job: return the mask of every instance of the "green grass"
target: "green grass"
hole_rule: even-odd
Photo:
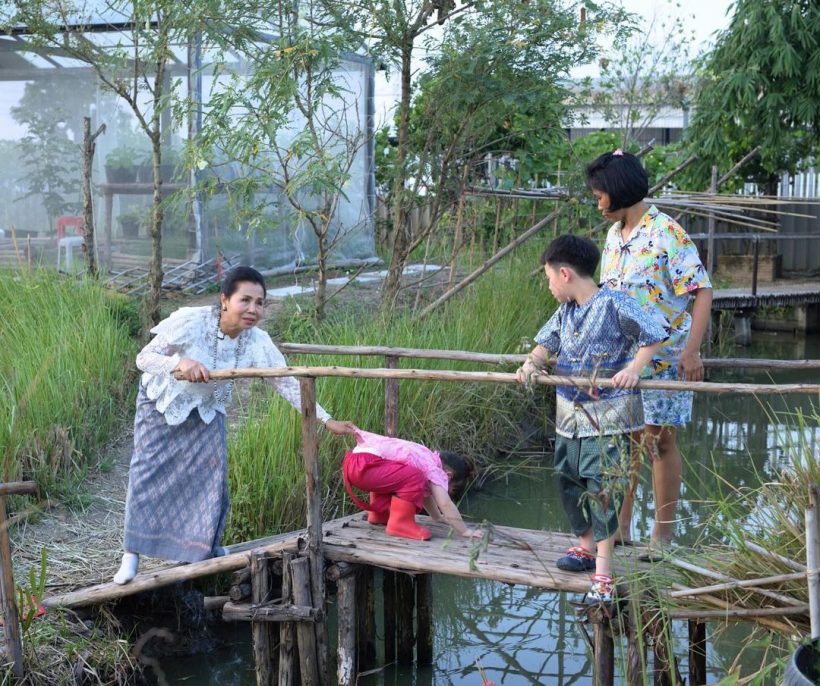
[[[0,453],[3,469],[2,480],[36,479],[44,493],[66,496],[73,491],[72,485],[84,472],[100,446],[111,437],[132,393],[133,382],[129,377],[136,346],[129,336],[129,328],[133,329],[136,312],[127,301],[106,291],[90,281],[56,278],[53,272],[28,272],[0,271],[0,314],[3,324],[0,334]]]
[[[429,348],[505,353],[528,351],[532,343],[521,338],[531,338],[556,305],[542,279],[529,276],[537,262],[536,249],[508,259],[428,318],[416,323],[402,313],[387,320],[369,307],[330,316],[319,328],[295,306],[269,324],[275,340],[287,342]],[[247,417],[229,437],[230,475],[233,509],[229,531],[230,542],[304,525],[304,483],[299,415],[284,401],[271,395],[258,383],[246,410]],[[447,382],[401,381],[399,435],[440,449],[460,451],[482,464],[496,458],[500,450],[514,451],[519,422],[533,401],[520,387],[509,385]],[[317,399],[335,418],[350,420],[368,431],[384,432],[384,385],[382,381],[327,378],[317,380]],[[324,435],[321,442],[323,497],[326,516],[338,515],[345,503],[338,473],[341,459],[351,440]],[[385,367],[382,357],[320,356],[293,356],[292,364]],[[492,370],[485,365],[425,360],[402,360],[399,366],[435,369]],[[510,366],[495,371],[514,371]]]

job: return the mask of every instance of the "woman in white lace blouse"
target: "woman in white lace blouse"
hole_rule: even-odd
[[[137,366],[142,372],[135,417],[134,449],[130,466],[124,532],[124,556],[113,582],[124,585],[136,576],[140,554],[164,559],[193,562],[224,554],[221,542],[229,506],[225,410],[232,397],[233,381],[210,381],[210,370],[257,367],[285,367],[286,361],[267,333],[256,327],[263,315],[266,289],[262,274],[249,267],[237,267],[224,278],[218,307],[182,307],[152,329],[156,337],[137,355]],[[299,384],[293,377],[265,379],[296,409],[301,410]],[[330,432],[338,434],[352,433],[356,428],[352,423],[336,421],[317,403],[316,414]]]

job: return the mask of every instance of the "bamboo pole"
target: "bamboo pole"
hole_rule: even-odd
[[[683,591],[674,591],[669,593],[669,597],[685,597],[697,595],[736,588],[741,588],[762,585],[806,578],[808,572],[797,572],[790,574],[785,574],[755,579],[732,581],[726,583],[690,589]]]
[[[296,682],[294,670],[296,646],[294,639],[295,627],[293,623],[281,623],[279,632],[280,638],[278,680],[278,686],[293,686]],[[282,553],[282,597],[285,602],[290,602],[292,597],[291,569],[290,565],[292,557],[289,553]]]
[[[252,621],[252,641],[255,664],[257,686],[271,686],[278,669],[274,658],[276,654],[273,650],[274,642],[271,635],[272,627],[265,621]],[[270,572],[267,556],[257,551],[251,555],[251,591],[253,606],[259,606],[265,604],[271,599],[271,585]],[[223,617],[230,613],[230,609],[223,608]]]
[[[770,598],[786,605],[799,606],[803,604],[799,601],[791,597],[751,585],[748,585],[744,582],[733,578],[723,573],[713,571],[674,557],[664,558],[664,562],[685,570],[711,578],[717,579],[746,588],[759,594]]]
[[[400,348],[381,346],[346,346],[288,343],[279,344],[280,350],[286,354],[386,356],[384,357],[430,359],[476,362],[500,365],[511,364],[522,365],[528,356],[524,354],[504,354],[435,349]],[[800,370],[813,369],[820,369],[820,359],[788,360],[780,360],[757,358],[706,358],[702,360],[704,367],[719,368],[727,368],[796,369]],[[549,363],[554,365],[555,359],[551,358]]]
[[[210,375],[211,379],[299,377],[331,377],[354,378],[436,380],[518,384],[514,373],[480,372],[467,372],[443,370],[365,368],[337,367],[288,367],[278,368],[239,368],[213,371]],[[636,387],[641,389],[691,391],[719,394],[723,393],[744,394],[779,394],[790,393],[820,395],[820,384],[749,384],[681,381],[642,380]],[[581,377],[570,377],[543,374],[533,378],[533,383],[548,386],[573,386],[583,389],[590,387],[589,379]],[[596,379],[595,386],[599,388],[615,388],[611,379]]]
[[[295,622],[315,623],[321,616],[321,611],[313,607],[288,604],[266,604],[258,605],[246,603],[239,603],[227,602],[223,607],[223,620],[228,621],[249,621],[253,624],[271,630],[271,623],[289,624]],[[271,676],[278,671],[274,661],[269,658],[273,669]],[[259,671],[257,662],[257,680],[259,677]],[[256,655],[256,644],[254,644],[254,652]]]
[[[488,259],[470,274],[454,286],[449,289],[417,314],[416,319],[422,319],[439,306],[448,300],[454,295],[469,285],[507,255],[538,233],[563,211],[563,207],[548,215],[522,234],[513,240]]]
[[[764,618],[772,616],[808,615],[809,609],[808,604],[804,604],[800,607],[776,608],[738,608],[734,609],[730,607],[720,610],[686,609],[669,611],[669,619],[716,620],[735,620],[742,621],[750,619]],[[793,633],[793,628],[781,623],[776,627],[767,624],[771,628],[784,631],[788,634]]]
[[[820,562],[820,489],[817,484],[810,484],[809,489],[809,506],[805,512],[806,534],[806,553],[808,572],[808,590],[810,613],[811,638],[820,638],[820,578],[818,569]]]
[[[734,176],[737,171],[741,168],[749,161],[758,154],[760,150],[760,146],[756,146],[756,147],[739,160],[729,171],[717,180],[717,186],[719,187]]]
[[[330,683],[328,659],[329,642],[327,632],[327,624],[324,619],[325,599],[325,587],[324,558],[322,548],[321,487],[320,479],[315,392],[315,379],[309,376],[300,379],[303,453],[306,482],[307,501],[308,557],[310,564],[310,581],[314,607],[322,610],[322,616],[315,626],[317,655],[320,682],[315,682],[326,686]]]
[[[316,686],[321,683],[318,661],[320,657],[313,625],[301,622],[296,625],[296,632],[299,649],[299,660],[302,686]],[[293,596],[295,604],[305,607],[308,606],[315,607],[315,603],[312,597],[310,559],[303,557],[296,557],[290,563]]]
[[[807,568],[793,560],[768,549],[762,547],[750,541],[745,541],[745,547],[754,552],[779,562],[785,566],[796,570],[797,571],[805,573]]]

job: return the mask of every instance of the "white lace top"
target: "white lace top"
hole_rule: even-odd
[[[137,354],[136,365],[143,373],[142,382],[150,399],[155,401],[157,410],[162,413],[169,425],[177,425],[183,422],[195,407],[204,423],[211,423],[217,411],[225,415],[225,407],[230,402],[233,382],[225,380],[196,383],[176,380],[172,372],[181,359],[186,358],[196,360],[210,370],[241,368],[274,368],[287,366],[287,362],[267,333],[256,327],[244,331],[234,339],[222,334],[217,337],[218,313],[215,307],[181,307],[151,330],[156,336]],[[300,389],[294,377],[265,378],[277,392],[297,410],[301,412]],[[317,402],[316,409],[318,418],[324,422],[332,418]]]

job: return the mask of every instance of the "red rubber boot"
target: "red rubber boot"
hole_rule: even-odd
[[[367,520],[370,524],[377,525],[387,525],[390,515],[390,508],[382,512],[378,512],[374,510],[369,510],[367,516]],[[378,494],[371,492],[370,495],[370,505],[373,506],[378,500]]]
[[[427,540],[431,538],[431,532],[427,529],[419,525],[415,522],[416,506],[411,502],[393,496],[391,501],[390,516],[386,527],[386,531],[389,535],[417,540]]]

